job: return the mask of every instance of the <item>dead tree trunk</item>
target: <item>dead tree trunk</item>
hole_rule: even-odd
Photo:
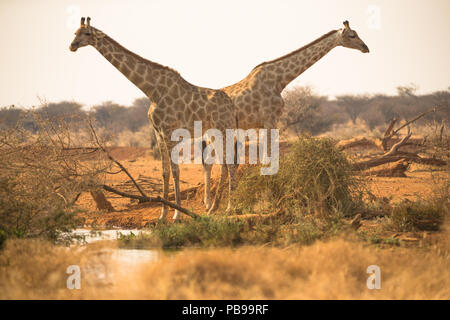
[[[437,108],[433,108],[421,114],[397,128],[393,129],[398,119],[393,119],[388,126],[384,134],[382,139],[357,138],[344,141],[340,141],[337,145],[340,150],[349,149],[355,147],[373,147],[383,151],[384,153],[371,159],[353,163],[353,170],[362,172],[369,169],[382,165],[395,162],[395,164],[389,168],[363,173],[365,175],[396,176],[406,176],[405,173],[410,163],[414,163],[437,166],[444,166],[448,163],[442,159],[430,158],[419,156],[419,151],[411,152],[400,151],[400,148],[408,145],[423,148],[425,144],[426,138],[419,141],[411,141],[410,138],[412,134],[409,125],[432,112],[436,112]],[[394,143],[393,137],[397,135],[399,131],[408,126],[408,134],[399,141]]]
[[[388,177],[406,177],[405,173],[409,166],[409,162],[404,160],[399,160],[387,168],[375,170],[366,171],[361,174],[367,176]]]
[[[95,203],[98,210],[106,210],[107,212],[111,212],[115,211],[112,205],[106,198],[103,192],[101,191],[91,191],[90,193]]]

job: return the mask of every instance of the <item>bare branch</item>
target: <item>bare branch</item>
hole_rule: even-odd
[[[106,154],[108,158],[119,166],[122,171],[126,173],[126,174],[133,183],[136,188],[142,196],[143,197],[147,197],[147,196],[129,172],[121,163],[111,156],[111,155],[104,147],[101,143],[100,143],[95,130],[92,125],[92,124],[89,118],[88,123],[88,124],[94,137],[96,143],[101,150]]]
[[[201,217],[198,214],[194,213],[167,200],[159,196],[155,197],[151,197],[134,195],[123,192],[113,188],[106,185],[103,185],[103,189],[109,192],[111,192],[127,198],[136,199],[142,202],[157,202],[162,203],[187,215],[191,217],[192,218],[197,219]]]
[[[408,133],[402,140],[395,144],[391,147],[390,151],[381,156],[381,158],[385,158],[393,155],[397,153],[399,148],[405,144],[411,136],[412,134],[409,127],[408,128]]]
[[[398,133],[400,130],[418,120],[426,115],[430,113],[435,112],[440,108],[435,107],[419,115],[415,118],[409,121],[392,132],[391,137]]]

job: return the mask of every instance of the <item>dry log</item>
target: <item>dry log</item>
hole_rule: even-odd
[[[91,191],[90,193],[95,203],[98,210],[106,210],[107,212],[111,212],[115,211],[112,205],[106,198],[103,192],[101,191]]]
[[[428,165],[441,166],[445,166],[447,163],[443,160],[432,158],[424,158],[415,153],[399,151],[400,147],[405,146],[410,138],[412,134],[408,126],[408,134],[404,137],[398,142],[392,145],[389,151],[382,155],[373,159],[371,159],[359,162],[353,164],[353,170],[358,171],[363,171],[373,167],[379,166],[387,163],[396,162],[401,160],[405,160],[411,162]],[[417,116],[414,120],[420,119]],[[425,113],[420,116],[426,115]]]
[[[162,203],[187,215],[191,217],[192,218],[196,219],[200,218],[200,216],[190,211],[159,196],[153,197],[142,196],[130,194],[123,192],[113,188],[106,185],[103,185],[103,189],[109,192],[111,192],[121,196],[133,199],[136,199],[143,203],[144,202],[157,202]]]
[[[387,144],[389,140],[393,137],[393,128],[398,119],[394,118],[393,118],[390,123],[383,136],[383,138],[381,141],[381,145],[384,151],[387,151],[388,149]]]
[[[380,149],[381,147],[381,142],[377,140],[373,139],[369,139],[364,137],[362,138],[355,138],[348,140],[343,140],[338,142],[336,146],[341,150],[344,150],[356,147],[370,147]]]
[[[372,170],[364,172],[363,175],[367,176],[388,177],[406,177],[405,173],[409,166],[409,162],[404,160],[399,160],[392,165],[387,168],[380,169],[376,170]]]
[[[354,171],[362,171],[378,166],[389,163],[396,162],[402,160],[407,160],[405,161],[426,165],[440,166],[444,166],[448,163],[444,160],[433,158],[424,158],[412,153],[400,152],[398,154],[387,157],[382,157],[368,160],[359,162],[353,164],[352,167]]]

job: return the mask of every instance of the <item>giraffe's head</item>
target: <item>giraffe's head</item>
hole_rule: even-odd
[[[97,33],[95,29],[90,26],[90,17],[87,17],[87,22],[85,25],[85,19],[86,18],[82,17],[79,29],[76,31],[74,40],[72,42],[69,48],[71,51],[75,52],[78,48],[93,44],[94,43],[94,39],[97,35]]]
[[[360,39],[356,31],[350,28],[349,23],[348,21],[344,21],[343,24],[344,24],[344,28],[340,30],[340,34],[339,45],[345,47],[359,50],[364,53],[368,53],[369,49],[365,43]]]

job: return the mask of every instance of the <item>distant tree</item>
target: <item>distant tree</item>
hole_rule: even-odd
[[[129,129],[134,132],[138,131],[141,127],[145,125],[149,125],[150,122],[148,118],[148,113],[150,102],[148,98],[144,97],[142,98],[135,99],[131,107],[129,107],[127,111],[128,125]]]
[[[362,113],[360,117],[364,120],[371,130],[380,125],[384,125],[386,122],[385,117],[380,111],[380,110],[372,105],[370,105],[370,106],[366,111]]]
[[[18,122],[20,118],[23,111],[23,110],[12,105],[12,106],[0,108],[0,128],[2,129],[11,128],[15,126]]]
[[[450,91],[437,91],[431,94],[431,96],[432,100],[436,107],[443,108],[449,108],[450,106]]]
[[[83,105],[79,103],[75,102],[67,101],[61,101],[61,102],[45,104],[35,110],[37,114],[44,116],[50,120],[57,118],[66,121],[71,121],[75,119],[79,119],[87,114],[82,110]]]
[[[412,83],[409,85],[403,86],[399,86],[396,88],[397,90],[398,95],[401,97],[416,97],[416,93],[418,89],[418,87],[416,84]]]
[[[99,126],[108,129],[112,130],[117,132],[126,128],[126,118],[127,108],[124,106],[115,103],[111,101],[106,101],[99,105],[94,106],[91,110],[90,115],[96,119]]]
[[[361,113],[362,113],[369,103],[371,99],[366,95],[343,95],[337,97],[337,104],[343,108],[350,118],[355,125],[356,121]]]
[[[431,115],[435,118],[433,119],[438,121],[441,120],[448,122],[448,119],[450,119],[450,90],[446,91],[437,91],[431,94],[431,105],[438,108],[438,112],[433,115]]]
[[[294,131],[297,134],[301,132],[308,132],[312,134],[317,134],[326,131],[332,124],[335,119],[334,119],[333,115],[327,117],[323,113],[323,107],[328,101],[327,97],[316,95],[310,87],[296,87],[283,93],[283,99],[285,103],[283,114],[281,117],[280,122],[285,129]]]

